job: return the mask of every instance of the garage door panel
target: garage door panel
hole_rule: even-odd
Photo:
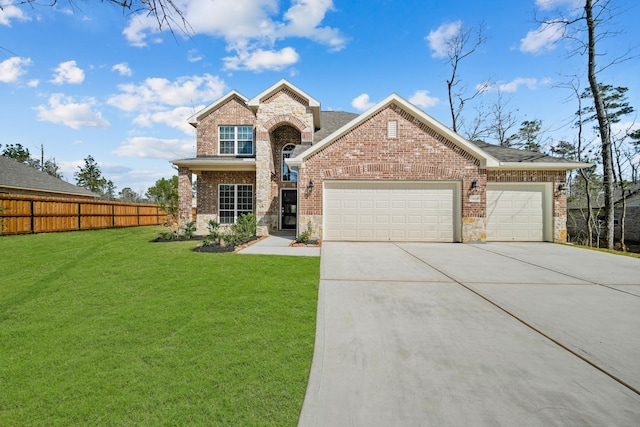
[[[488,241],[542,241],[544,224],[544,185],[521,185],[515,184],[510,186],[496,186],[492,188],[488,184],[487,193],[487,221],[486,232]]]
[[[372,240],[419,241],[445,241],[450,242],[454,240],[454,210],[455,184],[429,183],[343,181],[337,182],[325,183],[324,195],[325,203],[325,223],[324,232],[326,240]],[[352,208],[355,201],[357,209]],[[358,220],[354,222],[354,214]]]

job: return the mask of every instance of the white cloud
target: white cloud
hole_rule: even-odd
[[[290,65],[295,64],[299,59],[298,53],[292,47],[286,47],[279,51],[258,49],[251,52],[247,51],[238,51],[236,56],[223,58],[225,64],[224,68],[227,70],[247,70],[257,72],[264,70],[279,71]]]
[[[552,10],[564,6],[568,6],[572,8],[577,8],[584,4],[584,0],[536,0],[536,6],[542,10]]]
[[[163,139],[151,137],[131,137],[111,153],[124,157],[152,158],[169,160],[178,158],[191,157],[195,156],[195,141],[193,138],[187,139]]]
[[[38,86],[40,82],[38,79],[31,79],[27,84],[28,86],[33,88],[38,87]]]
[[[130,76],[132,75],[132,71],[131,69],[126,62],[122,62],[124,63],[115,64],[111,69],[112,71],[116,71],[122,76]]]
[[[139,115],[134,119],[134,123],[142,127],[150,128],[155,124],[163,124],[172,128],[178,129],[184,132],[185,134],[195,136],[195,128],[186,122],[188,118],[205,107],[205,104],[193,107],[178,107],[172,110],[163,111],[151,113],[147,112]]]
[[[556,22],[552,23],[542,23],[538,29],[528,32],[526,36],[521,40],[520,47],[521,52],[537,54],[555,49],[557,41],[561,39],[564,35],[565,27],[562,23]]]
[[[0,82],[9,83],[16,82],[20,77],[26,73],[25,67],[29,66],[32,62],[30,58],[22,58],[17,56],[5,60],[0,63]]]
[[[487,82],[476,85],[477,90],[483,93],[493,92],[514,93],[522,86],[526,86],[530,90],[536,90],[549,85],[553,82],[551,78],[545,78],[540,80],[533,78],[518,77],[509,82],[501,82],[493,83]]]
[[[438,105],[439,101],[439,98],[429,96],[429,92],[426,90],[417,90],[408,100],[415,105],[422,108],[427,108],[432,107]]]
[[[64,62],[59,64],[55,71],[54,77],[51,81],[52,83],[60,85],[67,83],[70,84],[79,84],[83,82],[85,77],[82,69],[78,67],[75,60]]]
[[[368,94],[364,93],[353,99],[351,105],[356,109],[360,111],[364,111],[369,109],[370,108],[375,105],[374,103],[370,102],[370,99]]]
[[[45,121],[64,125],[74,129],[78,129],[86,127],[91,127],[106,128],[110,126],[109,122],[103,118],[101,113],[92,109],[96,103],[94,98],[86,98],[81,102],[77,102],[71,97],[67,97],[62,94],[54,94],[49,97],[48,106],[42,105],[35,108],[38,113],[38,120]]]
[[[428,41],[430,49],[433,51],[432,56],[436,58],[443,58],[447,57],[451,40],[458,35],[462,27],[462,23],[459,19],[458,21],[443,24],[435,30],[433,30],[424,38]]]
[[[11,27],[11,18],[19,21],[28,21],[31,19],[23,13],[22,9],[13,5],[11,0],[0,0],[0,25]]]
[[[347,40],[338,29],[321,25],[326,13],[333,10],[333,0],[293,0],[291,6],[286,11],[280,12],[278,0],[184,0],[177,3],[189,25],[189,29],[194,35],[202,34],[223,38],[227,44],[227,49],[234,53],[231,67],[240,70],[259,71],[264,68],[255,68],[262,63],[270,67],[273,61],[265,60],[261,62],[256,59],[266,54],[283,53],[287,48],[279,50],[272,48],[276,42],[291,37],[306,38],[326,46],[332,51],[338,51],[345,47]],[[123,32],[129,43],[135,46],[144,46],[148,43],[149,35],[158,34],[157,21],[152,17],[140,14],[132,17],[127,27]],[[292,57],[287,50],[287,61],[280,61],[283,67],[291,64]],[[244,58],[255,61],[249,64],[241,62]]]
[[[198,62],[204,59],[204,55],[200,54],[200,52],[196,49],[190,49],[187,54],[187,60],[192,63]]]
[[[166,110],[167,106],[175,107],[204,102],[210,102],[222,96],[225,86],[223,80],[208,74],[200,76],[188,76],[180,77],[173,82],[163,78],[147,78],[141,85],[127,84],[119,85],[120,94],[111,96],[108,100],[108,104],[125,111],[134,111],[141,112]]]

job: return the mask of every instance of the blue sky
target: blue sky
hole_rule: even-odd
[[[195,130],[186,123],[186,118],[233,89],[251,98],[284,77],[320,102],[323,109],[360,112],[395,92],[450,127],[446,87],[450,71],[442,50],[450,36],[461,28],[475,29],[482,25],[487,41],[460,64],[459,76],[469,94],[482,84],[487,89],[467,104],[462,117],[470,124],[479,108],[494,105],[498,94],[520,121],[541,119],[548,141],[573,140],[575,131],[570,125],[577,107],[570,90],[560,87],[577,73],[586,85],[585,56],[571,55],[576,45],[558,40],[555,28],[542,26],[534,18],[552,15],[556,9],[571,17],[577,0],[498,0],[487,2],[472,0],[427,1],[357,0],[178,0],[191,27],[191,33],[159,31],[153,19],[125,12],[111,3],[58,0],[57,5],[12,6],[12,0],[0,0],[0,145],[20,143],[37,156],[43,143],[46,157],[54,157],[62,169],[65,179],[74,183],[73,174],[88,154],[94,156],[106,178],[113,180],[119,191],[128,186],[141,194],[158,179],[175,174],[168,160],[195,156]],[[640,44],[640,3],[634,0],[613,1],[619,12],[607,29],[618,33],[600,45],[607,56],[599,59],[602,64]],[[640,59],[636,58],[604,70],[600,76],[605,83],[629,87],[628,97],[632,105],[640,109]]]

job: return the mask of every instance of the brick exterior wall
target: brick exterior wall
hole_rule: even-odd
[[[190,170],[185,167],[178,167],[178,184],[179,204],[178,221],[181,226],[188,222],[192,222],[192,175]]]
[[[226,172],[216,171],[203,171],[198,178],[197,183],[198,204],[197,207],[197,226],[198,234],[207,234],[207,222],[212,219],[219,222],[218,203],[219,184],[252,184],[255,192],[256,179],[254,171],[230,171]],[[254,194],[253,204],[255,209],[256,202]]]
[[[223,125],[242,125],[253,126],[255,123],[255,117],[249,108],[238,98],[233,98],[205,117],[198,123],[197,136],[197,157],[218,155],[218,126]]]
[[[379,180],[434,181],[456,181],[462,183],[462,192],[466,193],[473,181],[477,181],[482,188],[486,182],[486,171],[479,169],[479,161],[461,149],[456,145],[422,124],[417,122],[409,115],[395,106],[390,106],[367,120],[351,131],[307,159],[300,171],[301,190],[299,211],[301,225],[311,220],[313,232],[321,235],[322,196],[322,184],[324,180],[349,179]],[[468,197],[464,197],[461,204],[462,216],[468,224],[486,216],[484,194],[481,194],[482,199],[481,203],[471,203]],[[387,133],[387,125],[389,121],[397,121],[397,138],[388,138]],[[313,181],[314,189],[311,193],[304,191],[309,181]]]

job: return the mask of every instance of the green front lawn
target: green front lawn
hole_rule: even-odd
[[[121,426],[142,425],[295,425],[302,405],[313,352],[319,268],[319,258],[197,253],[190,251],[196,242],[149,243],[162,230],[161,226],[138,228],[0,237],[0,425],[117,425]]]

